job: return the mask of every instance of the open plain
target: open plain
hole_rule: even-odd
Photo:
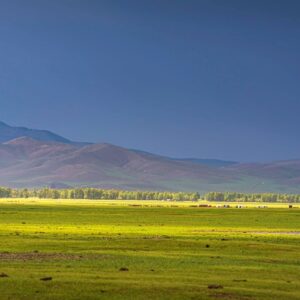
[[[119,201],[12,199],[0,199],[0,299],[181,299],[300,299],[300,212],[299,208],[288,209],[286,205],[271,205],[264,209],[256,208],[254,204],[245,209],[192,207],[194,203],[168,203],[156,201]]]

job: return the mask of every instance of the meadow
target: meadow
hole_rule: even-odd
[[[247,208],[213,208],[192,207],[196,204],[190,202],[176,203],[153,201],[81,200],[0,199],[0,299],[182,299],[300,299],[300,210],[297,206],[291,209],[285,204],[266,204],[269,208],[262,209],[256,208],[257,203],[247,203]]]

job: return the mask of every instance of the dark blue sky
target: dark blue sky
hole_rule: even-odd
[[[111,143],[177,157],[208,157],[246,161],[300,158],[300,1],[208,0],[187,1],[165,0],[109,1],[95,0],[1,0],[0,8],[0,120],[15,125],[48,129],[75,140]]]

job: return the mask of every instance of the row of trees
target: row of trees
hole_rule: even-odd
[[[200,199],[200,193],[175,192],[162,192],[140,191],[132,191],[110,190],[91,188],[61,189],[52,189],[48,188],[36,189],[15,189],[0,187],[0,198],[28,198],[32,197],[48,199],[104,199],[127,200],[160,200],[183,201],[196,201]],[[300,203],[300,194],[290,194],[260,193],[253,194],[230,192],[209,192],[203,196],[207,201],[233,202],[237,201],[242,202],[270,202],[293,203]]]
[[[211,192],[209,193],[208,193],[204,196],[206,200],[211,201],[219,201],[232,202],[236,201],[243,202],[270,202],[291,203],[300,203],[300,195],[298,194],[285,194],[265,193],[247,194],[247,193],[225,192]]]
[[[161,192],[139,191],[131,191],[109,190],[90,188],[62,189],[52,189],[48,188],[36,189],[19,189],[1,188],[0,186],[0,198],[28,198],[32,197],[54,199],[105,199],[128,200],[162,200],[185,201],[196,201],[200,199],[199,193],[170,192]]]

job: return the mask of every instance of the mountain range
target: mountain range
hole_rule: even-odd
[[[120,189],[127,189],[185,191],[197,191],[201,193],[209,191],[265,192],[300,193],[300,160],[277,161],[268,163],[242,163],[210,159],[184,158],[171,158],[137,150],[129,149],[105,143],[98,144],[75,142],[46,130],[39,130],[10,126],[0,121],[0,185],[14,187],[39,187],[48,186],[57,188],[85,186]]]

